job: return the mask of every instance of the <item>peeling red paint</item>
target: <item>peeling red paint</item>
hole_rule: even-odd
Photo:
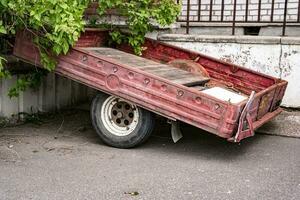
[[[120,63],[101,55],[95,54],[91,51],[75,48],[71,50],[68,54],[58,57],[58,65],[55,72],[59,74],[104,92],[118,96],[133,102],[145,108],[168,118],[182,121],[215,134],[221,137],[229,139],[238,134],[238,140],[251,136],[254,130],[280,113],[279,103],[282,99],[287,85],[287,82],[240,67],[236,65],[212,58],[205,55],[183,49],[148,39],[144,45],[146,49],[142,57],[164,63],[177,59],[193,60],[205,68],[212,80],[209,84],[221,85],[249,95],[252,91],[256,92],[253,100],[245,112],[241,119],[241,113],[247,102],[247,100],[235,105],[229,102],[225,102],[205,94],[198,90],[174,83],[168,80],[129,66]],[[39,64],[39,56],[37,48],[31,43],[29,32],[22,32],[18,34],[14,51],[15,55],[32,63]],[[241,129],[237,134],[237,129],[242,124],[242,128],[247,121],[249,128],[245,130]],[[128,52],[133,51],[127,46],[121,46],[118,48]],[[94,44],[86,39],[84,44]],[[98,35],[104,42],[104,35]],[[94,42],[96,37],[91,37]]]

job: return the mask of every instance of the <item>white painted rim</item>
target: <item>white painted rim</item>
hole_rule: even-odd
[[[103,124],[108,131],[114,135],[119,136],[126,136],[130,134],[134,131],[138,124],[140,118],[137,106],[117,97],[111,96],[110,97],[106,99],[102,105],[101,110],[101,119],[103,123]],[[133,110],[133,117],[132,122],[128,125],[124,127],[119,126],[118,124],[113,121],[112,116],[112,112],[114,105],[119,102],[125,102],[130,105]]]

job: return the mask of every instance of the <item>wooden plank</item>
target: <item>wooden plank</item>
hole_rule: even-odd
[[[158,76],[166,78],[170,80],[174,80],[180,78],[184,76],[193,76],[193,74],[190,74],[192,73],[186,71],[173,69],[169,69],[169,70],[158,71],[154,71],[153,74],[158,75]]]
[[[123,61],[121,62],[127,65],[133,66],[134,67],[138,67],[136,68],[152,65],[158,65],[155,63],[149,62],[142,60],[136,60],[133,58],[128,60],[124,59],[120,61]]]
[[[128,58],[135,58],[137,60],[147,60],[153,62],[155,62],[135,55],[118,50],[110,48],[84,48],[87,50],[91,50],[97,53],[102,55],[117,56],[121,56],[125,58],[127,57]]]
[[[155,62],[150,60],[139,57],[134,55],[117,50],[112,50],[109,48],[103,48],[105,49],[100,49],[94,50],[95,53],[103,55],[108,57],[112,59],[115,59],[122,62],[123,64],[130,65],[136,67],[144,66],[148,65],[152,65],[159,64]]]
[[[175,83],[191,87],[192,86],[203,85],[209,81],[209,78],[205,79],[199,79],[199,77],[197,76],[193,77],[189,76],[185,77],[184,77],[180,79],[172,80],[171,81]]]
[[[155,71],[164,70],[170,70],[170,67],[163,65],[155,64],[157,65],[148,65],[138,68],[140,69],[147,72],[151,73]]]
[[[204,77],[203,77],[200,75],[195,74],[182,70],[170,67],[169,69],[165,70],[153,71],[152,73],[163,78],[165,78],[172,81],[173,82],[179,83],[183,85],[190,85],[188,86],[197,85],[202,85],[209,81],[211,79]]]
[[[131,54],[116,49],[108,48],[98,47],[96,48],[85,48],[85,50],[93,51],[93,52],[102,56],[106,56],[110,59],[112,59],[121,64],[124,64],[144,71],[153,74],[171,81],[175,83],[184,85],[189,86],[202,85],[210,80],[209,79],[200,75],[195,74],[164,64],[147,59]]]

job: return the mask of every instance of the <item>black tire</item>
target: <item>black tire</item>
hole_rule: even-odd
[[[139,145],[145,142],[150,136],[153,130],[155,121],[152,113],[137,106],[124,100],[117,97],[111,96],[104,93],[99,93],[93,100],[91,107],[91,117],[93,126],[100,137],[104,143],[110,146],[121,148],[131,148]],[[133,121],[126,127],[124,117],[124,113],[121,113],[122,118],[117,118],[118,121],[114,122],[112,115],[115,115],[115,110],[113,110],[114,106],[118,104],[124,104],[129,105],[133,107],[130,107],[138,118]],[[124,127],[119,126],[117,129],[121,127],[125,129],[126,135],[118,135],[112,128],[119,124],[116,123],[121,121],[119,119],[124,120],[123,125]],[[107,109],[110,113],[110,108],[106,109],[107,106],[112,107],[110,118],[107,115],[107,119],[104,114]],[[106,103],[110,101],[114,101],[115,105]],[[129,131],[129,126],[133,126]],[[108,122],[109,122],[114,125],[109,125]]]

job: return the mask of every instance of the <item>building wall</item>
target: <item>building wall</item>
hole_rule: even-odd
[[[200,21],[209,21],[209,16],[210,6],[211,0],[194,0],[190,0],[191,5],[190,10],[190,20],[198,21],[199,1],[201,1],[201,10]],[[292,21],[296,21],[298,17],[297,12],[298,14],[298,8],[299,0],[288,0],[288,7],[287,20]],[[272,0],[261,0],[261,21],[270,21],[271,10]],[[248,0],[249,4],[248,9],[248,21],[257,21],[258,17],[258,10],[259,0]],[[275,0],[274,7],[274,14],[273,21],[282,21],[284,12],[284,4],[285,0]],[[234,0],[224,0],[224,21],[229,21],[233,19],[233,14]],[[246,0],[237,0],[236,15],[236,20],[244,21],[245,19],[246,4]],[[212,20],[219,21],[221,20],[221,10],[222,0],[212,0],[213,6],[212,16]],[[186,20],[187,10],[187,0],[183,0],[182,15],[178,18],[181,20]]]
[[[282,105],[287,107],[300,108],[300,48],[300,38],[284,37],[268,37],[246,36],[204,36],[167,34],[158,36],[160,40],[177,46],[202,53],[219,59],[252,69],[259,72],[280,78],[288,81],[289,83]]]

